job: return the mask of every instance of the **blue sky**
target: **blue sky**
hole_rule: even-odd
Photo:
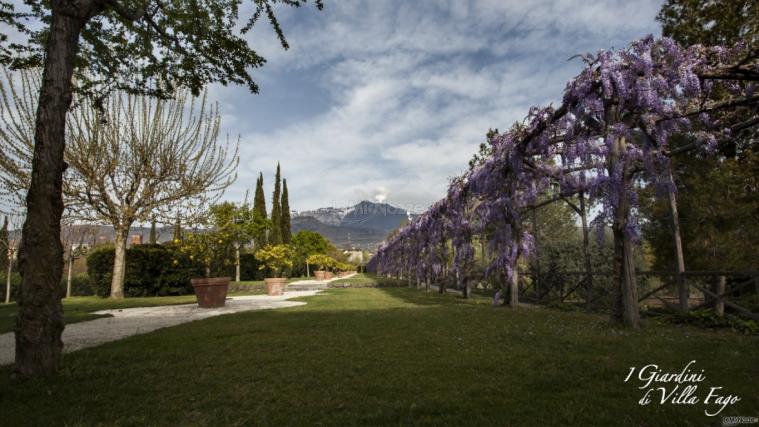
[[[210,98],[221,104],[223,132],[241,137],[241,158],[238,179],[224,197],[230,200],[241,200],[246,190],[253,188],[258,171],[264,171],[267,193],[271,191],[273,171],[278,160],[282,162],[283,175],[288,179],[291,208],[301,210],[327,206],[343,206],[380,196],[397,205],[419,212],[446,193],[448,179],[463,172],[489,127],[505,129],[524,116],[531,105],[559,102],[566,82],[582,68],[579,60],[568,60],[572,55],[626,45],[630,41],[648,34],[661,35],[654,18],[662,1],[512,1],[464,0],[436,1],[414,0],[326,1],[322,13],[313,8],[278,9],[291,49],[281,50],[271,30],[263,23],[249,35],[250,44],[267,58],[268,63],[253,74],[261,87],[260,95],[249,94],[244,87],[211,87]]]

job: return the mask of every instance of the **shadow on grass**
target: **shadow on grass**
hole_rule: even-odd
[[[655,363],[675,371],[694,358],[708,374],[708,382],[740,396],[744,399],[723,415],[753,414],[759,403],[753,379],[759,376],[756,354],[758,340],[743,336],[699,333],[687,334],[676,328],[653,328],[645,332],[610,330],[599,316],[544,310],[502,310],[458,298],[399,288],[335,289],[305,299],[307,306],[226,315],[173,327],[67,355],[63,375],[45,382],[14,383],[7,380],[8,369],[0,371],[0,398],[4,403],[3,421],[9,425],[29,424],[188,425],[387,425],[410,424],[447,425],[663,425],[676,421],[694,425],[709,424],[702,407],[675,405],[641,407],[637,403],[641,391],[623,381],[629,367]]]

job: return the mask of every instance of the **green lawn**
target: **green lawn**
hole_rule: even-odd
[[[330,286],[350,285],[367,287],[380,286],[383,284],[392,285],[406,285],[407,282],[391,278],[384,278],[372,274],[358,273],[353,276],[346,278],[340,279],[330,282]]]
[[[106,316],[93,314],[93,312],[101,310],[140,307],[183,304],[195,302],[195,295],[185,295],[183,296],[157,297],[138,297],[115,300],[93,296],[85,297],[73,297],[62,300],[64,311],[64,319],[67,324],[90,320]],[[0,305],[0,333],[10,332],[14,328],[17,309],[17,305],[14,303]]]
[[[61,376],[44,382],[12,382],[8,368],[0,369],[0,398],[4,425],[491,425],[506,426],[589,425],[610,426],[721,425],[721,417],[707,418],[701,405],[637,405],[643,392],[623,381],[630,367],[655,363],[670,371],[678,371],[694,358],[707,377],[697,393],[705,396],[707,386],[720,386],[743,399],[720,415],[759,416],[759,394],[756,381],[759,376],[759,338],[649,322],[639,332],[610,327],[605,317],[577,312],[491,307],[485,297],[470,301],[400,288],[376,289],[333,289],[306,299],[307,306],[221,316],[166,329],[66,355]]]
[[[93,312],[110,309],[118,309],[138,307],[145,307],[194,303],[196,300],[194,295],[185,295],[181,296],[155,297],[133,297],[116,300],[92,296],[84,297],[73,297],[62,300],[64,311],[64,317],[67,324],[90,320],[106,316],[93,314]],[[0,333],[11,332],[14,328],[17,309],[15,302],[10,304],[0,304]],[[239,282],[251,288],[249,289],[230,293],[231,296],[266,294],[266,289],[263,281]]]

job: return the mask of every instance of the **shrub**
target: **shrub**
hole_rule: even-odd
[[[748,319],[744,319],[732,314],[725,313],[723,317],[719,317],[713,310],[695,310],[684,313],[675,313],[670,317],[666,318],[669,322],[679,324],[688,324],[706,328],[730,328],[735,331],[743,334],[750,335],[759,334],[759,325],[756,321]]]
[[[92,284],[92,282],[89,277],[86,273],[80,273],[72,276],[72,290],[71,292],[72,296],[89,296],[96,295],[96,291]],[[65,274],[62,280],[62,288],[64,295],[66,290],[67,284],[67,277]]]
[[[285,270],[292,268],[293,250],[287,245],[280,244],[282,245],[268,245],[263,248],[256,251],[255,258],[260,262],[259,269],[262,270],[267,270],[273,274],[273,277],[281,277]]]
[[[188,294],[194,292],[189,279],[203,276],[203,268],[183,254],[173,245],[138,245],[127,249],[126,258],[126,268],[124,284],[124,294],[129,297],[138,296],[158,296]],[[96,294],[100,296],[109,296],[110,292],[114,255],[114,247],[104,247],[92,251],[87,258],[87,271]]]
[[[20,274],[14,270],[11,275],[11,301],[16,301],[18,298],[20,292],[21,278]],[[0,275],[3,278],[0,282],[0,302],[4,302],[7,283],[6,280],[6,274],[4,273]]]

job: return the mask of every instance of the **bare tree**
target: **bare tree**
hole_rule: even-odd
[[[189,97],[187,91],[178,91],[174,99],[160,100],[146,96],[117,93],[98,105],[87,99],[79,100],[67,118],[66,149],[64,157],[68,165],[63,182],[64,202],[68,217],[75,220],[100,221],[113,225],[115,233],[115,255],[111,297],[122,298],[127,240],[130,227],[135,223],[143,223],[156,218],[176,218],[179,211],[188,220],[193,212],[212,204],[236,178],[238,143],[218,143],[220,119],[217,105],[207,106],[205,95],[199,98]],[[39,84],[39,75],[32,72],[20,73],[14,85],[14,73],[5,71],[7,87],[3,89],[0,116],[0,183],[6,200],[25,198],[24,189],[29,187],[33,147],[35,101],[32,95]]]
[[[11,288],[13,264],[18,252],[19,240],[20,235],[17,231],[20,229],[20,225],[23,220],[23,216],[11,216],[11,220],[8,223],[8,217],[5,218],[5,228],[8,234],[2,243],[0,250],[2,252],[2,256],[6,257],[6,279],[5,302],[6,304],[10,303]],[[11,231],[13,234],[11,237]]]
[[[64,246],[67,271],[66,298],[70,298],[72,294],[73,267],[76,260],[85,256],[97,237],[99,226],[83,223],[70,223],[64,225],[62,229],[62,241]]]

